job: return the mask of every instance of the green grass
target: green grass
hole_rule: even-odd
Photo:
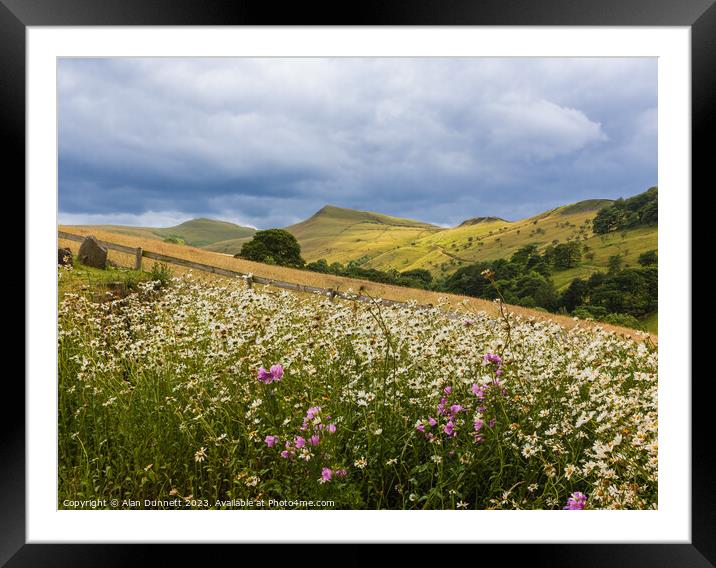
[[[97,298],[111,289],[110,283],[122,283],[130,291],[136,290],[138,284],[152,279],[151,273],[124,268],[109,266],[104,270],[83,265],[75,258],[73,267],[69,269],[60,268],[58,282],[58,299],[62,299],[67,292]]]

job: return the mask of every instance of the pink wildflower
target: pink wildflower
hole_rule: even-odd
[[[331,480],[332,478],[333,473],[331,469],[326,467],[324,467],[323,469],[322,467],[321,479],[326,482]]]
[[[303,437],[299,436],[295,436],[295,445],[297,449],[299,449],[305,446],[306,441]]]
[[[276,364],[271,366],[270,370],[268,371],[263,367],[258,368],[258,380],[266,384],[270,384],[275,381],[281,381],[284,372],[283,368],[281,364]]]
[[[269,447],[273,447],[276,443],[278,441],[278,437],[276,436],[271,435],[267,435],[264,440],[267,446]]]
[[[562,509],[567,510],[580,510],[584,509],[587,501],[587,496],[580,492],[573,492],[567,501],[567,505]]]
[[[274,380],[277,381],[281,381],[282,377],[283,377],[284,371],[283,366],[280,364],[273,364],[270,369],[270,373]]]
[[[443,428],[444,433],[448,435],[449,436],[454,436],[456,435],[454,431],[454,423],[450,420]]]
[[[484,389],[476,384],[473,384],[471,388],[472,393],[478,398],[480,399],[484,399]]]
[[[309,442],[312,446],[316,446],[319,445],[320,441],[320,437],[319,436],[314,434],[310,437]]]

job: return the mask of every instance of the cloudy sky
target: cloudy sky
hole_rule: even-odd
[[[627,197],[657,184],[657,59],[603,58],[446,58],[412,59],[296,58],[61,59],[58,63],[59,146],[59,207],[61,223],[113,223],[165,227],[195,217],[211,217],[260,228],[285,226],[308,217],[326,204],[381,212],[449,226],[470,217],[492,215],[514,220],[581,199]]]

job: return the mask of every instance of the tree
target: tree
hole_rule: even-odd
[[[599,287],[591,289],[591,305],[604,307],[607,313],[627,313],[639,318],[644,316],[656,310],[658,305],[658,271],[656,267],[636,269],[625,269],[606,277]]]
[[[618,255],[613,255],[608,258],[608,274],[615,274],[619,272],[622,268],[624,263],[623,259],[621,255],[617,254]]]
[[[290,233],[281,229],[269,229],[256,232],[252,240],[243,245],[240,253],[234,256],[254,261],[300,268],[306,263],[300,255],[301,251],[300,246],[295,237]]]
[[[581,244],[577,241],[573,242],[556,245],[552,251],[552,257],[555,268],[562,269],[566,269],[574,267],[578,264],[581,259]]]
[[[401,273],[400,276],[406,279],[412,280],[417,282],[419,286],[426,288],[426,289],[430,287],[433,278],[431,273],[427,270],[423,269],[413,269]]]
[[[511,262],[519,264],[522,267],[526,267],[532,258],[536,256],[539,256],[537,251],[538,247],[536,244],[528,244],[523,246],[514,253],[511,258]]]
[[[647,191],[627,199],[618,199],[598,212],[593,221],[593,231],[597,234],[605,234],[613,231],[627,229],[642,225],[656,225],[658,221],[658,187],[652,187]]]
[[[562,294],[560,300],[560,305],[565,308],[568,312],[572,312],[576,308],[584,303],[587,298],[589,288],[588,283],[581,279],[575,278],[568,287]]]
[[[638,258],[638,263],[642,266],[647,266],[656,265],[658,262],[658,256],[656,250],[651,250],[641,254]]]
[[[330,267],[325,259],[319,259],[318,261],[312,262],[306,265],[306,268],[311,271],[322,273],[330,273]]]

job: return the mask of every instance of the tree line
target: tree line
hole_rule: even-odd
[[[640,226],[652,226],[658,224],[658,187],[652,187],[647,191],[627,199],[619,198],[610,205],[598,211],[593,221],[592,226],[594,233],[601,234],[633,228]]]

